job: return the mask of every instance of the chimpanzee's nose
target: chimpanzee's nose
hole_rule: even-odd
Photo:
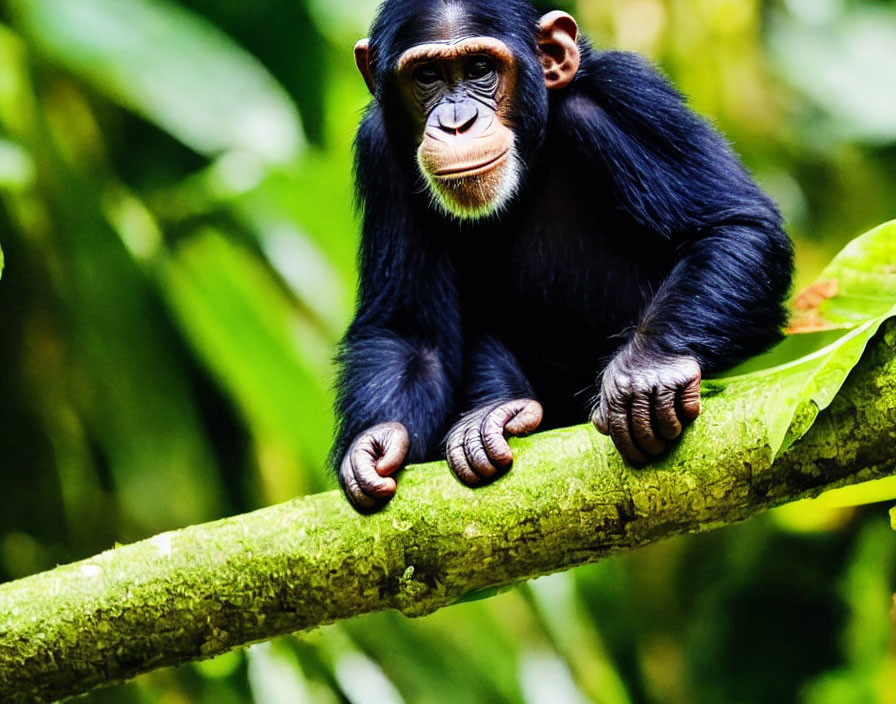
[[[460,135],[470,130],[475,123],[478,117],[478,109],[475,104],[464,101],[452,103],[445,105],[439,110],[438,116],[438,125],[441,130],[453,135]]]

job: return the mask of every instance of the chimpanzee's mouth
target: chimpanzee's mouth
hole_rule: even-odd
[[[483,174],[495,168],[505,161],[510,151],[510,147],[496,155],[478,163],[457,165],[438,170],[433,173],[434,178],[446,180],[471,177]]]

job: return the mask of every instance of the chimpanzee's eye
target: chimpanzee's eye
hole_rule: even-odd
[[[415,82],[424,87],[430,87],[440,81],[440,75],[439,73],[432,64],[426,64],[417,68],[414,72],[413,77]]]
[[[466,75],[468,79],[476,80],[489,77],[497,70],[493,61],[487,57],[483,56],[475,56],[466,64]]]

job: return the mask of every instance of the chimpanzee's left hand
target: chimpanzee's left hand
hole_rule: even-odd
[[[677,440],[685,426],[697,418],[701,410],[700,393],[701,371],[698,361],[690,356],[672,356],[654,351],[646,351],[629,346],[622,350],[610,363],[604,371],[599,401],[592,415],[592,421],[600,432],[610,436],[624,458],[634,464],[643,464],[664,452],[669,441]]]
[[[446,456],[449,466],[458,479],[469,486],[476,486],[489,482],[507,470],[513,462],[513,455],[505,437],[526,435],[535,431],[542,420],[543,410],[539,402],[523,398],[509,401],[488,404],[466,414],[451,428],[446,439]]]

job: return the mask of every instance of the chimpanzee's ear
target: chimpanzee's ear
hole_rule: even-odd
[[[371,67],[372,59],[369,41],[369,38],[365,38],[358,41],[354,47],[354,51],[355,61],[359,71],[360,71],[371,94],[375,96],[375,83]]]
[[[556,90],[564,88],[570,84],[577,74],[581,60],[579,49],[577,44],[578,26],[574,18],[563,11],[554,11],[542,16],[540,23],[540,34],[538,42],[541,61],[544,69],[545,83],[548,90]]]

